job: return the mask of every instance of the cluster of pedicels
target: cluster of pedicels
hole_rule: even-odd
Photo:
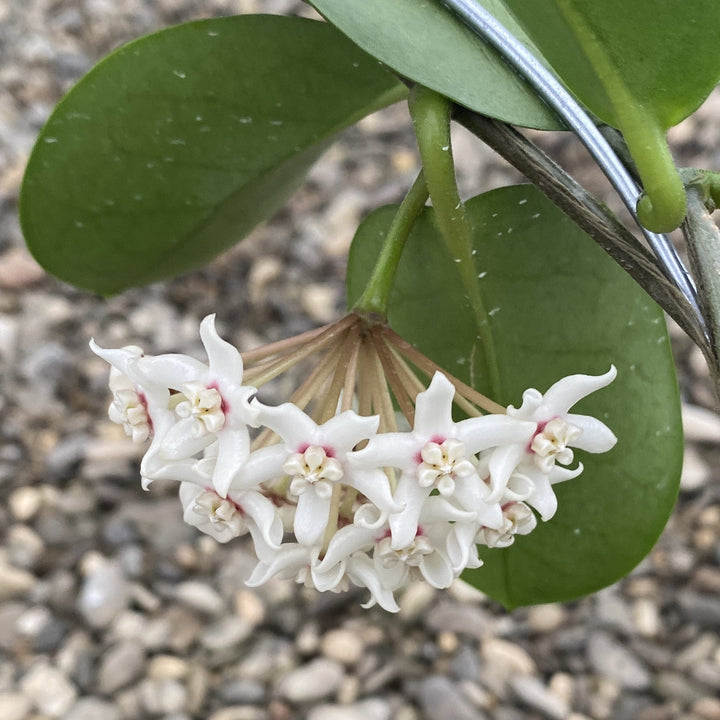
[[[108,414],[137,442],[151,441],[140,465],[143,487],[158,479],[178,481],[185,521],[223,543],[249,533],[259,562],[247,582],[258,586],[273,577],[291,578],[322,591],[341,591],[354,584],[370,591],[367,607],[377,603],[390,612],[399,610],[393,593],[419,574],[435,588],[446,588],[464,569],[480,567],[477,545],[502,548],[535,529],[538,517],[549,521],[558,507],[553,485],[580,475],[582,463],[571,469],[574,447],[596,454],[612,448],[617,438],[599,419],[568,412],[577,401],[614,380],[615,368],[600,376],[573,375],[556,382],[544,395],[532,388],[524,392],[520,408],[499,406],[440,369],[386,326],[352,314],[337,323],[242,355],[217,334],[212,314],[202,321],[199,332],[208,357],[207,364],[181,354],[145,355],[140,348],[104,349],[91,341],[92,350],[112,366],[109,382],[113,397]],[[258,400],[257,388],[312,354],[318,357],[314,370],[286,403],[273,407]],[[468,418],[454,421],[453,404]]]

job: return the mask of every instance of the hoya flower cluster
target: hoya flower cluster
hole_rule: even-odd
[[[598,419],[568,412],[577,401],[614,380],[615,368],[600,376],[576,375],[561,379],[544,394],[528,389],[519,408],[498,406],[438,368],[385,327],[352,315],[333,325],[244,355],[216,334],[213,315],[204,318],[199,330],[207,355],[207,364],[181,354],[149,356],[133,346],[108,351],[91,342],[92,349],[111,365],[110,387],[113,393],[109,414],[137,442],[151,441],[140,468],[144,488],[155,479],[177,480],[185,521],[222,542],[250,533],[259,562],[247,582],[256,586],[275,576],[295,579],[319,590],[341,591],[353,584],[369,590],[368,606],[377,603],[390,612],[399,610],[393,593],[418,574],[436,588],[445,588],[464,570],[481,566],[476,546],[505,547],[534,528],[538,519],[549,520],[558,507],[553,484],[579,476],[583,465],[573,466],[573,447],[595,453],[609,451],[617,439]],[[318,365],[287,403],[273,407],[258,400],[256,388],[311,355],[318,355]],[[407,420],[406,429],[398,429],[394,402]],[[455,403],[469,418],[455,422],[452,410]],[[418,372],[430,381],[426,388]]]

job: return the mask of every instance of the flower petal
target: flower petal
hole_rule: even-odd
[[[180,391],[185,383],[206,379],[208,369],[206,365],[195,359],[182,354],[164,354],[164,355],[140,357],[130,364],[129,371],[137,373],[140,378],[160,386]]]
[[[405,507],[401,512],[390,514],[389,521],[392,537],[392,549],[398,549],[404,548],[412,542],[416,534],[421,511],[430,491],[430,488],[423,488],[418,483],[417,477],[411,473],[403,473],[400,479],[394,495],[395,501]]]
[[[230,488],[232,492],[256,488],[266,482],[284,477],[285,473],[282,467],[288,456],[288,452],[284,445],[279,444],[265,447],[252,451],[234,478]]]
[[[437,550],[423,557],[419,566],[420,571],[427,582],[435,588],[441,589],[449,587],[454,578],[454,574],[453,569],[449,560],[444,554]]]
[[[535,419],[542,420],[550,419],[557,416],[564,416],[579,400],[608,385],[615,379],[617,372],[615,366],[611,366],[610,370],[603,375],[595,376],[580,374],[573,375],[563,378],[551,386],[544,395],[541,405],[537,410]]]
[[[525,446],[519,445],[513,445],[501,446],[492,451],[489,461],[490,483],[490,495],[484,500],[488,504],[498,502],[501,498],[507,484],[510,476],[526,453]]]
[[[617,438],[607,426],[596,418],[586,415],[566,414],[565,419],[569,422],[582,430],[582,435],[571,443],[573,447],[593,453],[601,453],[609,451],[617,442]]]
[[[208,358],[210,374],[215,379],[223,378],[230,382],[238,385],[242,384],[243,365],[242,357],[236,348],[218,335],[215,326],[215,314],[210,314],[203,319],[200,325],[200,336],[206,351]]]
[[[330,446],[339,453],[349,452],[359,441],[372,437],[377,432],[379,421],[379,416],[361,416],[349,410],[334,416],[317,429],[322,434],[317,440],[319,444]]]
[[[409,470],[417,465],[415,458],[423,444],[413,437],[412,433],[398,433],[385,433],[373,436],[366,447],[361,450],[352,452],[347,455],[347,461],[351,468],[356,467],[368,470],[372,470],[387,467]]]
[[[534,488],[530,496],[525,502],[536,510],[540,514],[542,521],[547,521],[553,517],[557,509],[558,502],[548,477],[540,472],[536,472],[532,477]]]
[[[261,560],[245,582],[248,587],[255,587],[263,584],[276,574],[283,578],[292,577],[302,568],[310,565],[311,559],[310,548],[293,543],[282,545],[279,550],[275,551],[265,560]]]
[[[369,590],[372,598],[362,605],[365,609],[376,603],[389,612],[398,613],[400,609],[395,600],[392,591],[383,585],[375,569],[373,561],[366,555],[358,553],[351,558],[348,564],[347,573],[353,583]]]
[[[383,533],[375,529],[352,524],[339,529],[331,539],[326,552],[318,567],[322,573],[334,565],[344,560],[352,554],[360,550],[366,550],[372,547],[378,535]]]
[[[519,443],[524,446],[529,442],[538,427],[535,422],[524,421],[507,415],[495,414],[466,419],[456,425],[456,437],[465,444],[468,454],[474,454],[490,448],[510,444]]]
[[[246,515],[252,519],[257,526],[266,545],[273,549],[278,549],[282,543],[283,533],[283,525],[275,505],[267,498],[258,492],[251,490],[232,495],[231,500],[237,504]]]
[[[400,512],[404,507],[393,497],[387,475],[381,470],[353,470],[345,476],[343,482],[354,488],[380,509],[381,513],[386,514],[393,512]]]
[[[327,528],[329,517],[331,497],[323,498],[309,486],[298,498],[293,527],[296,538],[300,544],[307,546],[313,546],[320,543]]]
[[[435,435],[443,435],[452,436],[454,424],[452,420],[452,404],[455,393],[454,385],[440,372],[436,372],[427,390],[418,394],[415,405],[415,411],[414,432],[423,437],[429,438]]]
[[[221,497],[226,497],[233,482],[247,460],[250,452],[250,441],[248,429],[244,426],[242,429],[232,430],[224,430],[217,433],[218,453],[212,480],[213,486]]]
[[[257,422],[269,428],[281,437],[288,449],[292,452],[298,452],[300,447],[310,445],[317,431],[318,427],[314,421],[305,413],[292,403],[284,403],[279,406],[267,406],[254,399],[251,404],[258,409]]]
[[[208,434],[197,438],[192,436],[192,428],[195,420],[192,416],[177,421],[169,428],[160,441],[159,453],[161,457],[170,460],[186,459],[195,455],[216,440],[216,435]]]

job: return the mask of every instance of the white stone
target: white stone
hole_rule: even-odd
[[[170,655],[157,655],[150,660],[147,671],[148,677],[155,679],[174,679],[176,680],[184,678],[189,672],[189,667],[187,662],[181,658]]]
[[[540,633],[548,633],[558,628],[565,622],[566,616],[566,612],[561,604],[545,604],[531,607],[528,612],[528,623],[533,631]]]
[[[103,560],[88,573],[84,581],[78,597],[78,608],[85,619],[91,627],[100,628],[107,627],[127,606],[129,599],[129,586],[121,566],[113,561]]]
[[[341,663],[347,666],[351,666],[358,662],[364,651],[364,644],[358,634],[350,630],[340,628],[327,632],[323,637],[321,643],[322,654],[326,657]]]
[[[360,702],[348,705],[321,705],[310,710],[307,716],[307,720],[389,720],[392,713],[390,705],[387,701],[376,698],[372,698]]]
[[[31,699],[19,693],[13,692],[4,692],[0,694],[0,717],[3,720],[24,720],[30,712],[32,705]]]
[[[36,578],[30,573],[24,570],[6,564],[0,560],[0,602],[10,599],[24,596],[36,585]]]
[[[62,672],[45,661],[33,665],[20,681],[20,687],[25,696],[31,699],[35,707],[42,713],[52,718],[58,718],[67,712],[74,703],[77,697],[76,688]]]
[[[183,684],[176,680],[166,679],[149,679],[142,682],[139,687],[141,703],[148,712],[154,714],[165,714],[178,713],[184,710],[187,699],[187,691]]]
[[[537,669],[534,661],[528,653],[520,646],[505,640],[497,638],[489,638],[482,643],[482,655],[491,668],[502,670],[507,677],[518,675],[527,675],[535,673]]]
[[[200,612],[210,615],[217,615],[222,614],[225,609],[225,604],[219,594],[208,585],[199,581],[186,581],[177,586],[176,591],[176,599],[186,605]]]
[[[41,557],[45,546],[43,541],[39,534],[30,527],[22,524],[15,524],[8,529],[6,541],[8,553],[8,560],[14,565],[23,569],[32,569]]]
[[[299,703],[321,700],[330,696],[337,691],[344,677],[343,667],[338,663],[329,659],[319,658],[295,670],[280,680],[277,690],[279,695],[292,702]]]
[[[659,609],[655,601],[649,598],[638,598],[633,605],[633,616],[639,633],[644,636],[649,637],[653,637],[657,635],[661,627],[661,622]]]
[[[569,710],[567,703],[557,696],[552,694],[536,676],[519,675],[511,680],[511,685],[517,697],[532,708],[540,712],[545,716],[557,720],[563,720],[567,717]]]
[[[690,441],[720,444],[720,417],[714,412],[701,407],[688,404],[682,404],[682,417],[684,430],[685,440]]]
[[[709,464],[691,444],[685,447],[681,477],[681,490],[688,492],[693,492],[705,486],[712,476],[712,470]]]
[[[33,486],[22,486],[11,493],[8,500],[10,509],[15,518],[22,523],[31,520],[38,512],[42,503],[42,494],[40,490]]]

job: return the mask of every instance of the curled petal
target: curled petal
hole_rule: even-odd
[[[381,510],[385,514],[393,512],[400,512],[403,508],[402,504],[393,498],[388,477],[382,470],[372,470],[368,471],[354,470],[345,477],[344,482],[357,490]]]
[[[525,448],[520,445],[507,445],[509,446],[499,447],[492,451],[489,461],[490,483],[490,495],[484,500],[489,504],[497,502],[501,499],[511,475],[525,454]]]
[[[356,585],[367,588],[370,592],[370,600],[361,606],[368,608],[375,604],[379,605],[388,612],[396,613],[400,610],[390,589],[384,586],[375,569],[373,561],[366,554],[356,554],[349,560],[347,572],[352,582]]]
[[[217,435],[218,454],[212,478],[212,484],[221,497],[226,496],[234,480],[247,460],[250,452],[250,440],[247,427],[237,430],[225,430]]]
[[[352,554],[362,550],[370,549],[379,533],[375,528],[364,527],[354,524],[339,529],[331,539],[324,556],[318,565],[318,569],[322,572],[326,572],[331,567],[343,561]]]
[[[242,381],[243,369],[243,363],[241,355],[235,347],[220,337],[215,329],[215,314],[210,314],[203,319],[200,325],[200,336],[208,357],[210,375],[225,379],[231,383],[240,385]]]
[[[572,442],[573,447],[593,453],[601,453],[606,452],[613,448],[617,442],[617,438],[605,424],[593,417],[585,415],[567,414],[566,420],[582,430],[581,436]]]
[[[261,403],[257,399],[253,399],[251,403],[257,411],[257,422],[269,428],[281,437],[288,449],[292,452],[298,452],[300,447],[304,450],[307,445],[322,444],[313,441],[317,433],[318,426],[309,416],[292,403],[284,403],[277,407],[267,406]]]
[[[408,546],[412,541],[416,534],[421,511],[430,491],[430,488],[423,488],[419,485],[416,477],[410,473],[403,473],[398,484],[394,497],[395,501],[404,507],[400,513],[394,513],[389,516],[389,521],[392,537],[392,549],[399,549]]]
[[[348,453],[347,458],[349,466],[369,470],[387,467],[403,469],[410,469],[416,465],[415,457],[422,446],[422,442],[418,442],[410,433],[385,433],[377,435],[371,438],[366,447],[361,450]]]
[[[554,485],[555,484],[578,477],[583,471],[584,467],[582,463],[578,463],[577,467],[573,469],[559,466],[556,465],[547,476],[550,483]]]
[[[347,453],[362,440],[370,438],[377,432],[380,418],[376,416],[361,416],[352,411],[348,410],[331,418],[318,429],[322,431],[322,437],[318,439],[339,453]]]
[[[529,442],[537,428],[536,423],[522,420],[506,415],[497,414],[472,418],[459,422],[456,429],[457,437],[465,444],[469,454],[474,454],[490,448],[513,444],[520,444],[524,446]]]
[[[260,561],[246,581],[246,585],[250,587],[256,587],[265,583],[271,578],[276,575],[282,578],[294,577],[301,569],[311,566],[312,560],[311,549],[295,543],[281,545],[279,550],[269,553],[263,553],[266,557]]]
[[[423,556],[419,566],[420,571],[427,582],[434,587],[440,589],[449,587],[455,576],[450,562],[446,555],[438,550],[427,555]]]
[[[266,497],[255,491],[245,491],[233,496],[231,500],[238,505],[241,509],[255,524],[260,533],[265,544],[272,549],[279,549],[283,536],[283,525],[275,505]]]
[[[428,439],[436,434],[443,435],[451,435],[454,424],[452,420],[452,405],[455,393],[455,388],[445,375],[436,371],[428,388],[417,396],[415,406],[415,413],[414,432],[419,435]]]
[[[534,487],[532,492],[525,502],[537,510],[543,521],[547,521],[553,517],[557,509],[557,499],[547,475],[540,473],[535,473],[533,480]]]
[[[603,375],[595,376],[580,374],[568,376],[560,380],[551,386],[544,395],[543,400],[536,413],[538,419],[547,419],[557,416],[564,416],[579,400],[608,385],[615,379],[617,372],[615,366],[611,366],[610,370]]]
[[[320,543],[327,528],[331,501],[329,497],[322,497],[311,488],[307,488],[298,498],[293,527],[296,538],[301,545],[311,546]]]
[[[327,565],[321,570],[319,564],[314,564],[311,568],[311,575],[313,584],[317,590],[321,592],[332,591],[342,587],[346,572],[346,561],[344,560],[334,565]]]
[[[205,380],[207,375],[207,366],[203,363],[185,355],[179,354],[166,354],[151,357],[147,356],[139,358],[131,363],[130,372],[136,372],[138,377],[142,379],[142,383],[150,382],[156,385],[181,391],[184,383],[201,380]]]
[[[194,456],[215,441],[216,435],[206,434],[200,437],[194,437],[193,428],[196,420],[192,417],[187,417],[179,420],[170,427],[162,438],[158,450],[160,456],[167,460],[179,460]]]
[[[283,444],[260,448],[251,452],[243,465],[233,479],[230,489],[236,491],[258,487],[263,483],[281,478],[284,474],[283,466],[289,454]]]

